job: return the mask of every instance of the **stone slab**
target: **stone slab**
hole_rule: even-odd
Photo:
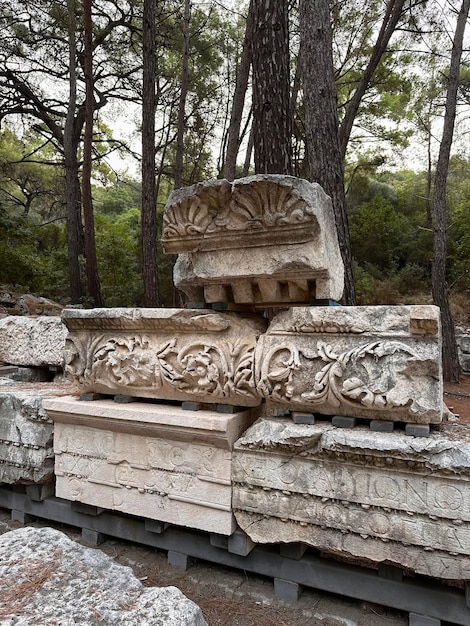
[[[233,486],[233,506],[239,526],[257,543],[287,543],[298,541],[332,554],[363,559],[372,563],[386,563],[436,578],[470,580],[470,444],[462,440],[457,447],[454,440],[438,432],[425,439],[413,439],[403,434],[374,432],[362,427],[348,432],[324,424],[296,425],[286,419],[262,419],[255,423],[235,445],[232,476]]]
[[[369,307],[296,307],[280,313],[273,319],[266,333],[258,340],[255,360],[257,390],[267,401],[267,414],[274,415],[279,408],[330,415],[336,415],[422,424],[439,423],[444,415],[439,308],[432,306],[373,306]]]
[[[0,535],[0,593],[2,600],[2,623],[32,626],[39,624],[80,624],[84,626],[93,626],[99,623],[115,626],[138,624],[164,624],[168,626],[208,626],[199,607],[187,598],[176,587],[144,587],[129,567],[116,564],[111,557],[97,550],[83,546],[71,540],[64,534],[52,528],[23,528]]]
[[[11,484],[22,484],[45,483],[53,480],[54,473],[53,446],[53,423],[48,416],[43,407],[43,399],[66,393],[70,394],[73,388],[70,384],[43,384],[25,385],[8,381],[0,387],[0,483]]]
[[[42,366],[53,365],[62,366],[63,362],[65,342],[67,330],[59,317],[48,316],[38,317],[8,316],[0,320],[0,361],[13,365],[24,366]]]
[[[63,319],[69,330],[65,352],[65,374],[84,392],[94,392],[106,394],[118,394],[146,398],[253,406],[262,402],[255,388],[253,360],[257,338],[265,329],[267,321],[259,316],[243,316],[231,313],[218,313],[206,310],[159,309],[118,309],[64,310]]]
[[[255,418],[254,412],[249,410],[231,414],[222,414],[215,411],[199,410],[196,416],[178,407],[137,402],[126,405],[117,405],[109,400],[84,403],[71,398],[48,401],[45,406],[55,425],[54,447],[55,455],[56,495],[63,498],[147,518],[197,529],[229,535],[235,530],[235,522],[231,507],[231,464],[233,444]]]
[[[229,302],[262,306],[291,303],[308,303],[315,299],[340,300],[344,284],[344,269],[339,247],[331,200],[317,184],[289,176],[279,175],[257,175],[232,181],[222,180],[210,180],[173,192],[165,206],[162,242],[166,253],[179,253],[174,270],[174,284],[185,293],[190,301]]]

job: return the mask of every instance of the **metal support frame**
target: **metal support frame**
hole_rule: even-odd
[[[31,516],[86,529],[89,537],[103,535],[130,541],[175,553],[186,555],[187,559],[193,558],[243,570],[306,587],[337,594],[358,600],[374,602],[379,598],[382,605],[410,613],[413,619],[428,619],[429,624],[436,623],[440,620],[460,626],[470,626],[470,609],[467,604],[465,591],[428,579],[387,576],[381,576],[374,570],[312,555],[308,552],[297,560],[282,555],[278,546],[256,546],[244,556],[229,551],[215,535],[174,526],[163,529],[157,522],[153,533],[151,523],[144,519],[105,510],[96,516],[77,511],[70,501],[52,497],[42,501],[34,501],[25,493],[20,493],[8,488],[0,487],[0,506],[15,512],[16,520],[20,511],[26,519]]]

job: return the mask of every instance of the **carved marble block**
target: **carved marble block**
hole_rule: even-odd
[[[235,530],[235,522],[231,507],[231,464],[233,443],[255,419],[252,409],[224,415],[213,411],[190,412],[170,405],[143,403],[117,404],[109,400],[82,403],[71,397],[46,401],[45,408],[55,423],[54,446],[55,458],[56,496],[151,519],[221,534],[229,535]]]
[[[42,384],[31,385],[23,389],[21,384],[6,381],[0,388],[0,484],[42,484],[52,481],[54,476],[53,433],[53,424],[43,407],[44,398],[65,393],[70,394],[74,389],[69,385],[56,385]]]
[[[309,303],[316,299],[340,299],[343,293],[344,269],[339,249],[331,201],[318,184],[285,175],[258,175],[229,182],[225,180],[206,181],[171,193],[165,209],[162,242],[166,253],[180,253],[174,269],[174,284],[185,293],[191,301],[220,302],[264,306],[288,303]]]
[[[428,439],[413,439],[402,434],[373,433],[362,427],[346,433],[327,424],[297,425],[285,418],[263,419],[257,421],[235,445],[233,464],[233,506],[238,524],[255,543],[278,543],[301,542],[331,554],[362,559],[371,564],[384,562],[440,579],[470,580],[470,443],[449,438],[436,432]]]
[[[247,317],[204,310],[162,309],[118,309],[64,310],[63,319],[69,330],[65,352],[65,374],[78,385],[81,390],[109,394],[124,394],[137,397],[177,400],[196,400],[209,403],[232,404],[236,406],[257,406],[261,401],[254,384],[253,359],[256,340],[266,326],[266,321],[260,317]]]
[[[432,306],[377,306],[373,307],[296,307],[280,313],[272,321],[267,332],[259,340],[256,351],[256,381],[258,392],[267,399],[268,414],[277,408],[331,415],[343,415],[374,419],[426,424],[442,422],[443,402],[440,323],[439,308]]]

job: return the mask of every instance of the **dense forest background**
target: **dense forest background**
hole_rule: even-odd
[[[82,243],[85,168],[89,165],[94,241],[102,302],[107,306],[144,305],[142,234],[142,125],[144,121],[145,30],[144,3],[140,0],[84,0],[26,0],[0,1],[0,284],[18,291],[29,291],[67,303],[77,299],[70,295],[70,181],[76,179],[78,191],[72,202],[78,209],[77,253],[82,304],[93,305],[86,274],[86,251]],[[459,6],[433,0],[400,1],[344,0],[329,4],[338,125],[351,118],[351,103],[364,82],[364,89],[344,144],[344,183],[357,303],[365,304],[429,301],[433,252],[433,182],[441,138],[453,37]],[[154,119],[155,125],[153,155],[157,224],[160,232],[163,207],[173,188],[227,175],[232,128],[237,123],[234,176],[255,173],[253,146],[255,132],[247,28],[248,2],[174,2],[167,0],[153,5]],[[468,51],[464,46],[460,69],[453,149],[447,173],[447,283],[450,291],[464,298],[470,291],[470,156],[467,139],[469,129],[470,71]],[[286,2],[289,24],[289,101],[292,174],[311,179],[306,138],[305,85],[300,72],[301,36],[297,2]],[[173,306],[175,297],[171,280],[172,259],[162,255],[156,234],[159,304]],[[91,142],[88,156],[85,138],[88,119]],[[240,116],[234,122],[237,97]],[[379,42],[387,27],[387,40]]]

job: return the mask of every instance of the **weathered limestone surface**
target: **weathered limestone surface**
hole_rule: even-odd
[[[470,373],[470,336],[469,329],[461,328],[456,328],[456,340],[458,348],[458,353],[460,365],[464,373]]]
[[[23,528],[0,535],[0,588],[2,624],[17,624],[22,626],[79,624],[83,626],[94,626],[98,623],[110,626],[140,626],[144,624],[164,624],[168,626],[208,626],[199,607],[185,596],[175,587],[145,588],[135,576],[130,568],[116,564],[112,558],[97,550],[86,547],[72,541],[64,534],[52,528]]]
[[[323,424],[297,425],[285,419],[259,419],[235,445],[233,464],[233,506],[238,524],[256,543],[286,543],[298,541],[337,555],[358,557],[374,563],[386,562],[437,578],[470,580],[470,444],[453,440],[436,432],[428,439],[414,439],[400,434],[375,433],[363,428],[345,431]]]
[[[278,407],[322,414],[350,416],[415,423],[440,423],[443,414],[440,321],[438,308],[433,306],[377,306],[373,307],[296,307],[280,313],[273,319],[266,333],[259,340],[256,351],[256,382],[259,393],[267,398],[268,410]]]
[[[163,245],[167,253],[180,253],[174,271],[175,285],[188,295],[190,300],[210,302],[233,302],[241,304],[263,305],[287,303],[308,303],[315,299],[341,299],[344,283],[344,270],[339,248],[331,201],[319,185],[294,177],[279,175],[258,175],[237,180],[231,183],[226,180],[211,180],[173,192],[166,205],[164,216]]]
[[[4,379],[0,379],[4,383],[0,387],[0,483],[13,484],[20,484],[45,483],[53,480],[54,472],[53,439],[53,422],[48,416],[43,407],[44,398],[73,392],[73,387],[68,384],[39,384],[26,386]]]
[[[236,528],[231,506],[231,464],[233,443],[255,419],[253,411],[248,410],[230,414],[223,414],[212,411],[186,411],[178,407],[138,402],[122,405],[110,401],[80,402],[70,397],[46,401],[45,407],[55,423],[54,449],[55,453],[56,495],[68,499],[161,521],[228,535]]]
[[[39,366],[48,365],[63,366],[63,355],[67,330],[59,317],[47,316],[37,317],[8,316],[0,319],[0,361],[14,365],[27,366]]]
[[[69,330],[65,353],[65,373],[81,390],[159,399],[192,400],[241,406],[255,406],[262,402],[255,389],[253,359],[257,337],[266,329],[266,321],[262,318],[217,313],[206,310],[160,309],[117,309],[65,310],[62,318]]]

